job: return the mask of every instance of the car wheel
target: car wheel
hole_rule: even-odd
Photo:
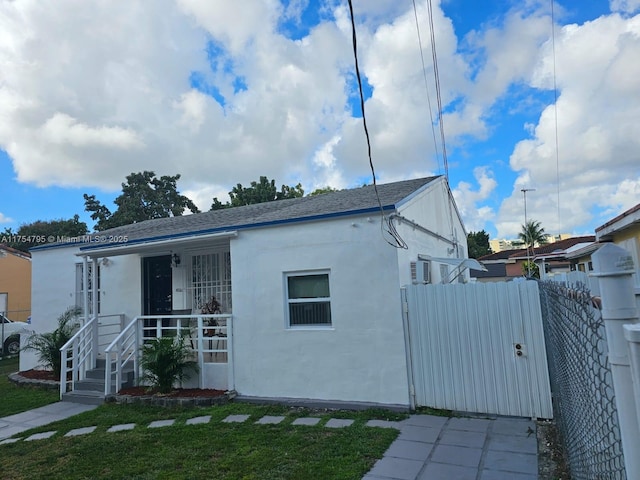
[[[19,337],[10,337],[5,341],[4,348],[4,353],[7,355],[14,355],[20,352],[20,344]]]

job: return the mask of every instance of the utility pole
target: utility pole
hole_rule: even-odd
[[[530,239],[526,238],[530,232],[527,231],[527,208],[526,193],[532,191],[536,189],[526,188],[521,189],[524,199],[524,207],[525,229],[525,242],[527,242],[526,251],[527,249],[527,275],[530,279],[531,275],[530,252]]]

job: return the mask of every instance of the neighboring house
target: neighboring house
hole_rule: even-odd
[[[627,250],[630,254],[634,262],[635,268],[635,273],[634,277],[636,298],[640,309],[640,204],[636,205],[596,229],[596,238],[599,243],[612,242]]]
[[[540,273],[542,279],[558,274],[571,271],[572,260],[571,253],[574,249],[588,246],[596,240],[594,236],[581,236],[561,240],[529,250],[525,249],[501,251],[493,254],[486,255],[478,259],[488,270],[488,272],[481,272],[475,271],[470,274],[480,282],[499,281],[508,281],[523,276],[523,266],[528,259],[534,262],[538,265]]]
[[[0,313],[5,312],[6,316],[12,320],[26,322],[30,315],[31,305],[31,258],[30,254],[0,244]]]
[[[400,286],[414,282],[465,282],[469,280],[466,234],[445,177],[431,177],[382,185],[370,186],[324,194],[142,222],[106,231],[80,243],[48,245],[33,249],[32,327],[41,332],[53,330],[57,315],[74,303],[105,316],[123,313],[127,322],[139,315],[166,315],[176,311],[200,313],[201,306],[215,294],[225,313],[232,314],[232,341],[229,350],[229,384],[222,385],[245,397],[303,399],[408,406],[407,352],[403,325]],[[22,352],[20,369],[32,368],[37,362],[29,352]],[[388,230],[397,231],[407,248],[394,248]],[[201,376],[201,387],[220,388],[217,379]]]

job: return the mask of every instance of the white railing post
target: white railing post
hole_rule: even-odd
[[[592,255],[595,274],[599,279],[602,302],[602,315],[605,326],[617,409],[627,478],[632,479],[640,479],[640,458],[637,454],[640,449],[640,428],[634,395],[629,356],[628,344],[624,334],[624,325],[638,323],[638,317],[632,275],[634,271],[633,260],[629,252],[614,244],[607,243]]]
[[[204,341],[203,336],[204,328],[203,317],[198,315],[197,320],[197,334],[196,338],[197,344],[197,348],[198,364],[200,375],[200,388],[204,388],[204,353],[203,355]]]
[[[233,348],[233,317],[230,316],[226,318],[227,352],[227,361],[228,389],[230,391],[235,391],[234,359],[233,354],[234,353]]]

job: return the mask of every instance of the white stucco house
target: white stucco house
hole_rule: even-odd
[[[113,362],[137,348],[142,338],[175,327],[178,316],[183,323],[214,295],[221,302],[223,315],[216,317],[219,328],[213,335],[205,317],[191,318],[196,326],[189,337],[203,368],[195,383],[202,388],[234,389],[240,397],[407,407],[410,403],[400,286],[418,281],[435,282],[468,281],[466,233],[445,178],[438,176],[378,185],[377,194],[373,186],[177,217],[146,221],[105,231],[88,239],[67,239],[33,249],[32,327],[41,332],[54,330],[57,316],[71,305],[80,305],[87,313],[85,323],[97,316],[97,326],[84,329],[94,335],[84,342],[85,353],[76,354],[91,363],[108,353]],[[32,352],[22,352],[20,370],[33,368],[37,362]],[[138,337],[127,344],[121,332],[129,324]],[[404,248],[391,247],[390,227],[398,233]],[[79,366],[73,377],[80,380],[84,370]],[[110,381],[112,392],[119,384]]]

